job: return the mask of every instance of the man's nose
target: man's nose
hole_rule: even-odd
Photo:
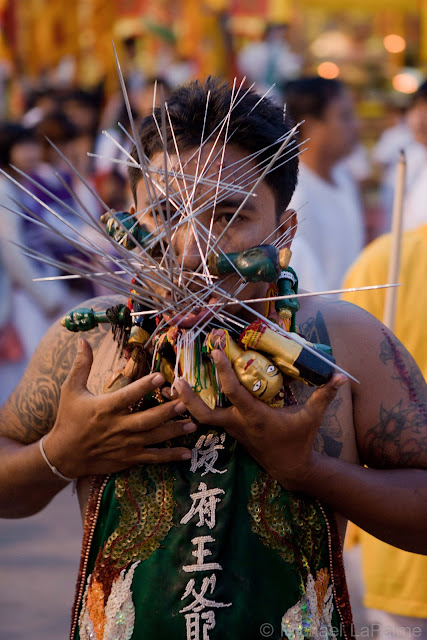
[[[179,264],[185,269],[193,271],[197,269],[202,262],[202,258],[206,253],[206,243],[200,236],[196,237],[196,233],[197,233],[191,225],[184,225],[176,231],[173,245]]]

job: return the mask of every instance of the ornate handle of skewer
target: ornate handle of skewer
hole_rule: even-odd
[[[146,230],[144,226],[139,225],[136,219],[128,212],[115,212],[113,216],[107,212],[102,215],[100,219],[104,223],[107,234],[124,247],[129,250],[133,249],[137,246],[132,238],[139,244],[143,246],[151,234]]]
[[[284,269],[288,268],[291,253],[289,249],[278,249],[272,245],[261,245],[236,253],[230,253],[217,255],[211,254],[208,260],[208,266],[211,274],[218,276],[231,274],[236,272],[249,282],[274,282]]]
[[[117,327],[130,328],[132,321],[130,310],[124,305],[117,305],[106,310],[98,312],[90,308],[79,308],[75,309],[61,319],[62,326],[73,332],[88,331],[103,323],[108,323]]]

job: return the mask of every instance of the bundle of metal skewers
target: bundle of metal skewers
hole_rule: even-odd
[[[12,211],[66,241],[86,257],[87,262],[75,259],[69,264],[24,247],[26,255],[66,272],[68,278],[87,278],[130,300],[99,313],[90,308],[77,308],[62,319],[63,326],[70,331],[89,331],[101,323],[110,323],[116,340],[129,361],[120,379],[112,380],[109,387],[113,389],[153,370],[160,370],[171,385],[180,377],[185,378],[211,409],[223,401],[219,382],[209,353],[218,348],[226,353],[240,382],[255,396],[274,406],[283,406],[284,384],[289,377],[315,385],[323,385],[337,369],[352,378],[335,363],[328,346],[309,343],[294,330],[299,297],[334,292],[298,293],[298,278],[290,266],[291,254],[287,246],[292,229],[282,234],[279,226],[258,245],[239,252],[224,252],[222,241],[245,206],[269,172],[299,154],[305,141],[298,144],[295,138],[298,124],[277,141],[269,159],[257,162],[260,152],[245,155],[224,167],[224,153],[234,133],[228,129],[230,113],[249,89],[235,81],[232,88],[229,113],[215,130],[205,137],[203,133],[198,148],[184,158],[175,137],[166,102],[162,102],[160,110],[155,111],[156,93],[153,102],[153,116],[163,148],[162,162],[155,162],[144,154],[133,118],[120,67],[117,61],[121,85],[131,124],[134,152],[130,153],[117,143],[122,155],[121,163],[139,170],[147,201],[144,206],[125,212],[112,211],[66,157],[55,147],[62,158],[100,203],[105,212],[99,221],[79,200],[69,186],[64,184],[79,206],[74,209],[22,172],[15,170],[79,220],[94,230],[103,241],[91,239],[48,204],[44,208],[70,229],[66,233],[21,206]],[[218,206],[232,198],[237,203],[220,232],[214,233],[214,216]],[[249,283],[265,282],[265,296],[249,297],[244,294]],[[174,140],[173,154],[166,145],[168,127]],[[178,235],[182,246],[178,256],[175,248]],[[27,194],[40,204],[44,204],[28,190]],[[260,303],[265,303],[265,314],[259,312]],[[189,269],[187,257],[197,264]],[[106,240],[112,250],[103,249]],[[208,95],[205,117],[208,112]]]

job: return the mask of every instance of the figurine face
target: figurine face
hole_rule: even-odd
[[[198,149],[191,149],[180,153],[180,162],[174,154],[170,155],[171,169],[169,184],[170,194],[179,205],[183,216],[189,216],[199,210],[197,220],[200,225],[198,231],[202,229],[201,224],[208,231],[204,234],[200,232],[197,241],[193,232],[194,226],[183,218],[183,223],[174,231],[173,244],[175,253],[184,270],[195,271],[202,262],[200,252],[206,253],[206,242],[211,224],[213,235],[218,237],[246,197],[237,189],[215,202],[215,185],[220,175],[222,182],[232,185],[244,184],[250,171],[254,183],[257,175],[255,163],[247,161],[247,154],[236,147],[228,145],[225,152],[222,170],[220,162],[223,147],[205,144],[199,161]],[[238,215],[220,241],[220,247],[226,253],[243,251],[262,244],[269,235],[268,242],[272,242],[276,236],[275,231],[280,222],[277,218],[274,196],[268,185],[263,181],[256,188],[256,196],[248,198]],[[144,180],[141,179],[137,187],[137,211],[141,212],[139,218],[140,224],[144,224],[149,231],[156,234],[156,225],[162,225],[160,217],[154,219],[155,212],[150,207],[150,198],[146,191]],[[240,299],[263,297],[268,286],[265,282],[250,282],[240,294]],[[152,165],[158,168],[159,174],[153,173],[154,180],[161,182],[164,163],[163,153],[158,153],[151,158]],[[222,280],[224,291],[229,292],[235,290],[239,277],[231,274]],[[194,181],[190,178],[200,175],[200,168],[217,156],[210,169],[203,174],[203,180],[198,180],[193,196]],[[231,313],[238,313],[245,320],[247,314],[236,305],[227,307]],[[182,172],[182,166],[187,177],[186,182],[173,176]],[[261,303],[255,308],[262,313],[264,304]],[[167,295],[166,291],[159,288],[158,292],[162,295]],[[195,280],[192,284],[193,290],[197,287]],[[211,300],[204,299],[204,305]],[[289,220],[290,227],[295,221]],[[159,189],[158,196],[163,197]],[[252,316],[248,315],[247,319],[251,320]],[[281,232],[287,227],[283,225]]]
[[[238,378],[245,388],[249,390],[252,395],[264,401],[272,400],[280,391],[283,385],[283,378],[277,366],[261,354],[254,351],[245,351],[233,362],[233,367]]]

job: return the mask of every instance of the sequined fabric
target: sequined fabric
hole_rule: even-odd
[[[103,548],[99,551],[93,572],[88,578],[79,623],[81,640],[129,640],[133,635],[135,616],[135,609],[132,601],[131,586],[135,569],[141,560],[147,559],[161,543],[168,533],[172,525],[174,504],[173,497],[173,478],[165,465],[150,466],[133,468],[117,475],[115,482],[115,494],[120,506],[120,518],[118,526],[108,538]],[[133,563],[125,576],[126,568]]]
[[[277,551],[280,556],[287,562],[295,566],[302,591],[310,571],[316,569],[320,551],[327,542],[327,537],[323,517],[317,506],[316,502],[307,498],[303,499],[290,492],[285,492],[279,483],[271,478],[266,472],[260,471],[251,487],[251,496],[248,503],[248,510],[250,517],[252,531],[258,535],[266,546]]]
[[[288,640],[302,640],[306,639],[315,640],[334,640],[336,636],[332,624],[333,602],[332,584],[325,589],[325,585],[329,582],[329,578],[327,570],[321,570],[318,574],[316,582],[311,574],[309,574],[304,590],[304,594],[300,601],[298,602],[285,613],[282,619],[282,631]]]
[[[178,439],[192,450],[191,460],[163,466],[145,466],[112,476],[108,481],[101,500],[94,494],[88,510],[92,533],[87,532],[82,573],[73,619],[80,620],[72,640],[140,640],[161,640],[166,637],[181,640],[220,640],[230,637],[260,640],[262,630],[272,630],[270,640],[334,640],[331,631],[340,640],[349,640],[348,627],[342,623],[349,610],[343,574],[335,561],[339,554],[339,540],[335,538],[334,522],[318,502],[286,491],[263,471],[241,446],[225,432],[199,425],[197,432]]]

